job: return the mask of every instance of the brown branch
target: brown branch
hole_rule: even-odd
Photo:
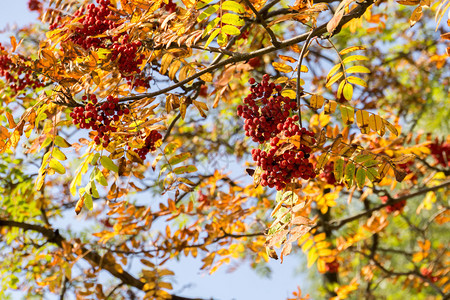
[[[305,41],[311,34],[311,38],[321,36],[327,32],[327,23],[325,23],[310,32],[305,33],[284,41],[280,42],[278,46],[272,45],[262,49],[257,50],[253,52],[234,56],[223,61],[217,63],[198,71],[197,73],[173,85],[154,92],[121,98],[120,102],[132,101],[142,99],[148,97],[154,97],[165,93],[182,86],[199,77],[216,69],[229,64],[234,64],[242,61],[246,61],[252,58],[261,56],[290,46]],[[353,19],[362,16],[366,9],[376,1],[374,0],[367,0],[354,9],[342,18],[339,24],[340,27]]]
[[[116,278],[120,279],[123,283],[143,291],[145,283],[135,277],[122,269],[120,265],[110,261],[105,261],[103,257],[93,250],[86,249],[85,247],[81,247],[82,256],[92,267],[98,267],[107,271]],[[13,227],[20,228],[26,231],[33,231],[41,233],[50,242],[57,245],[58,247],[63,248],[63,244],[68,242],[60,235],[58,230],[54,231],[48,228],[38,225],[14,221],[10,220],[0,219],[0,227]],[[182,296],[172,295],[171,299],[176,300],[202,300],[197,298],[196,299],[183,297]]]
[[[391,205],[416,196],[424,194],[428,192],[433,191],[446,187],[450,185],[450,180],[442,183],[442,184],[435,186],[416,191],[416,192],[401,196],[397,198],[393,198],[392,201],[388,201],[388,202],[375,207],[355,215],[345,218],[338,220],[331,221],[329,224],[330,227],[335,230],[340,228],[347,223],[351,222],[365,216],[371,216],[373,212],[377,211],[389,205]]]
[[[274,33],[268,26],[264,19],[261,15],[252,4],[249,0],[244,0],[244,1],[248,7],[252,10],[255,15],[257,19],[261,24],[269,35],[271,40],[271,42],[276,48],[279,44],[280,46],[280,42],[277,39]]]

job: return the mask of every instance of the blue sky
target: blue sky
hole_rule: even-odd
[[[273,271],[271,278],[263,278],[257,274],[250,268],[248,263],[243,264],[235,271],[228,274],[226,265],[211,276],[206,272],[199,270],[202,264],[201,261],[191,258],[184,258],[179,261],[169,262],[168,266],[175,272],[174,292],[178,292],[183,289],[180,295],[209,299],[212,297],[216,300],[232,300],[230,299],[243,300],[254,299],[265,300],[284,299],[292,294],[298,285],[303,289],[307,289],[307,283],[306,274],[296,274],[295,269],[302,265],[304,260],[300,259],[298,255],[293,254],[286,258],[283,264],[278,261],[272,260],[269,264]],[[37,21],[37,13],[31,12],[27,9],[27,0],[0,0],[0,30],[2,31],[11,26],[23,26]],[[0,42],[5,43],[9,43],[9,34],[5,33],[0,33]],[[74,217],[73,222],[80,221]],[[67,297],[67,299],[72,299],[72,297]]]

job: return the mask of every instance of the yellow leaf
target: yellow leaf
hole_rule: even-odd
[[[293,71],[293,69],[292,67],[288,65],[283,63],[273,62],[272,64],[275,69],[283,73],[289,73]]]

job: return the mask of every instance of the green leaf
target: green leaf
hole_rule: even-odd
[[[222,32],[226,34],[233,35],[238,35],[240,34],[240,30],[236,27],[231,25],[224,25],[222,28]]]
[[[375,160],[369,160],[363,163],[363,165],[367,168],[375,166],[381,163],[379,162],[381,161]]]
[[[93,207],[93,203],[92,196],[86,193],[85,193],[83,197],[84,197],[84,205],[88,210],[92,211]]]
[[[108,157],[104,155],[102,157],[101,155],[100,161],[103,167],[105,167],[107,169],[116,173],[118,172],[118,166],[114,164],[114,162]]]
[[[281,201],[287,204],[291,205],[295,204],[298,200],[299,199],[298,195],[292,192],[292,191],[288,191],[284,193],[281,198]]]
[[[245,25],[245,21],[239,16],[235,14],[227,13],[222,16],[221,21],[226,24],[228,24],[236,26],[241,26]]]
[[[346,70],[347,73],[371,73],[371,72],[367,67],[361,66],[353,66],[347,69]]]
[[[232,11],[238,13],[244,13],[245,11],[244,7],[240,4],[234,1],[226,1],[222,3],[222,7],[220,7],[224,10],[227,10]]]
[[[180,163],[184,161],[190,157],[191,157],[191,153],[187,152],[186,152],[174,156],[169,159],[169,164],[174,165]]]
[[[197,21],[200,22],[205,19],[212,15],[214,13],[219,9],[219,5],[214,5],[212,6],[211,6],[206,9],[198,16]]]
[[[195,7],[195,8],[199,10],[200,9],[201,9],[213,1],[211,0],[203,0],[199,2],[198,2]]]
[[[52,158],[49,163],[49,167],[54,170],[60,174],[65,174],[66,171],[63,165],[57,160],[53,158]]]
[[[363,155],[359,155],[354,158],[354,161],[357,163],[361,163],[370,159],[374,158],[374,155],[370,154],[361,154]]]
[[[344,160],[341,158],[339,158],[334,164],[334,176],[337,182],[340,183],[342,179],[344,170]]]
[[[352,162],[348,162],[345,169],[345,180],[347,184],[348,187],[350,187],[353,185],[353,181],[355,176],[355,166]]]
[[[97,182],[104,186],[107,186],[108,184],[108,183],[105,177],[102,172],[98,169],[97,168],[96,173],[94,177]]]
[[[373,181],[377,180],[379,176],[378,171],[374,168],[370,168],[366,170],[366,174],[370,181],[371,179],[372,183]]]
[[[197,171],[197,169],[194,165],[190,165],[188,166],[184,166],[178,167],[174,169],[173,168],[173,173],[178,174],[189,173]]]
[[[65,140],[65,139],[60,136],[56,136],[54,140],[54,143],[58,146],[62,148],[67,148],[71,146],[72,145]]]
[[[67,159],[67,157],[65,155],[59,148],[55,147],[53,148],[52,157],[53,157],[61,161],[63,161]]]
[[[40,151],[44,148],[45,148],[51,144],[52,140],[52,138],[51,137],[47,137],[41,145],[40,150]]]
[[[364,169],[363,168],[359,168],[356,173],[356,182],[359,188],[361,189],[363,188],[365,183],[366,173]]]

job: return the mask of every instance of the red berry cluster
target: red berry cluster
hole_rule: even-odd
[[[252,84],[251,93],[243,101],[245,105],[239,105],[237,109],[237,114],[245,119],[245,123],[244,127],[247,136],[252,137],[253,141],[261,143],[268,141],[271,137],[275,136],[282,131],[283,124],[289,115],[291,110],[297,110],[297,104],[288,97],[281,96],[282,87],[273,83],[269,83],[270,76],[265,74],[262,82],[257,84],[254,78],[249,79],[249,83]]]
[[[21,56],[18,57],[18,63],[13,62],[12,58],[8,55],[1,43],[0,44],[0,77],[4,77],[9,87],[16,93],[21,91],[28,87],[33,89],[43,87],[45,83],[41,83],[38,79],[34,77],[31,69],[25,67],[25,58]]]
[[[431,281],[434,283],[435,282],[439,280],[440,279],[436,276],[432,276],[432,270],[424,266],[420,269],[420,273],[425,277],[426,277]]]
[[[156,142],[162,139],[162,135],[157,131],[156,130],[152,130],[149,135],[145,138],[145,146],[142,148],[133,150],[140,156],[141,160],[145,160],[147,153],[152,152],[156,150]]]
[[[173,0],[169,0],[167,4],[165,3],[164,2],[162,6],[167,12],[172,13],[176,11],[177,4],[176,6],[176,4],[171,1]]]
[[[142,41],[137,41],[131,42],[128,34],[122,33],[115,36],[104,36],[107,31],[116,28],[121,24],[115,21],[121,17],[109,7],[111,5],[110,0],[97,0],[99,7],[92,3],[86,6],[81,8],[74,14],[74,18],[80,17],[79,23],[82,25],[74,27],[74,31],[70,36],[70,40],[87,50],[91,47],[95,49],[100,48],[106,48],[111,49],[111,59],[117,62],[119,71],[125,78],[130,86],[135,87],[141,86],[149,89],[149,79],[138,78],[141,72],[139,65],[141,65],[145,56],[144,54],[138,54],[139,49],[142,45]],[[57,23],[50,25],[50,30],[59,27]],[[104,35],[101,37],[94,37],[99,35]]]
[[[427,145],[430,150],[432,155],[436,161],[444,167],[450,167],[450,143],[443,140],[441,143],[437,137],[434,142],[431,144]]]
[[[84,106],[75,107],[73,111],[70,115],[73,119],[73,124],[77,125],[81,128],[96,130],[98,133],[94,140],[97,145],[101,144],[105,147],[109,146],[110,140],[109,134],[117,131],[117,127],[113,124],[118,122],[121,116],[130,113],[129,109],[121,107],[118,103],[119,99],[109,95],[106,102],[98,103],[96,95],[91,95],[88,103]],[[87,100],[87,96],[83,96],[82,99]]]
[[[406,205],[406,200],[403,200],[401,201],[391,205],[386,206],[386,210],[388,213],[392,213],[396,211],[397,211],[401,212]],[[389,199],[387,196],[380,197],[382,203],[388,203]]]
[[[336,260],[335,260],[331,262],[326,262],[325,267],[326,272],[329,273],[338,273],[339,266],[339,262]]]
[[[311,150],[310,148],[304,145],[300,145],[300,149],[294,147],[288,150],[283,151],[282,149],[289,145],[289,142],[280,142],[279,137],[275,137],[270,140],[271,149],[267,151],[259,149],[252,149],[252,158],[262,170],[261,177],[261,185],[263,186],[276,187],[277,190],[281,190],[285,188],[286,184],[290,183],[292,178],[302,178],[306,180],[316,177],[315,176],[313,165],[308,160]],[[305,130],[304,133],[299,133],[310,135],[311,133]]]
[[[42,3],[37,0],[29,0],[28,3],[28,7],[30,11],[38,11],[42,10]]]
[[[289,116],[292,110],[297,110],[297,104],[289,98],[281,96],[282,87],[273,83],[269,83],[270,76],[265,74],[261,83],[257,83],[253,77],[248,82],[252,84],[251,93],[244,100],[244,105],[238,106],[238,115],[246,119],[244,127],[247,136],[252,137],[253,141],[257,142],[261,144],[270,141],[270,150],[252,149],[252,158],[262,170],[261,177],[261,186],[275,187],[278,191],[284,189],[288,183],[290,183],[292,178],[302,178],[307,180],[315,177],[314,166],[307,160],[310,156],[311,148],[301,143],[296,146],[288,139],[294,136],[299,136],[299,141],[303,140],[302,136],[307,136],[312,144],[315,143],[314,134],[304,128],[300,128],[296,123],[300,120],[298,115]]]

